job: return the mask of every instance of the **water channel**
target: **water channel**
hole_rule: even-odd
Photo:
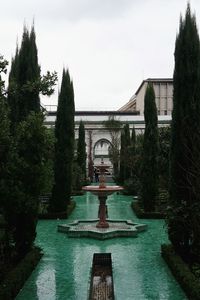
[[[160,244],[167,242],[167,236],[164,220],[138,220],[132,211],[130,205],[133,197],[115,194],[108,196],[107,203],[110,218],[117,219],[129,219],[134,221],[148,224],[148,230],[139,234],[137,238],[116,238],[103,241],[86,238],[68,238],[66,234],[56,232],[58,224],[66,223],[66,220],[39,220],[37,228],[37,235],[36,244],[40,246],[44,251],[44,255],[36,268],[33,272],[16,298],[18,300],[55,300],[86,300],[88,295],[90,272],[92,261],[93,253],[106,252],[112,252],[113,269],[115,300],[185,300],[187,299],[180,287],[171,274],[160,254]],[[84,196],[80,196],[74,197],[77,205],[75,210],[67,221],[69,222],[75,219],[92,219],[97,217],[98,203],[98,199],[88,191]]]

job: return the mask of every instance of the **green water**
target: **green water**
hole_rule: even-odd
[[[137,220],[130,207],[132,197],[114,194],[109,196],[107,201],[109,217],[119,219],[123,218],[148,224],[148,230],[139,234],[137,238],[118,238],[102,241],[84,238],[80,239],[76,238],[68,238],[65,234],[57,232],[57,224],[67,223],[64,221],[55,220],[49,221],[43,220],[38,222],[36,243],[44,249],[44,255],[37,267],[27,281],[24,287],[15,299],[20,300],[38,299],[43,300],[52,300],[56,299],[63,300],[86,300],[89,286],[90,270],[92,262],[93,253],[98,252],[112,252],[115,300],[155,300],[160,299],[167,300],[183,300],[187,299],[183,292],[171,274],[162,258],[160,254],[160,244],[167,241],[167,237],[163,220]],[[85,196],[75,197],[77,205],[68,222],[74,219],[97,218],[98,200],[91,194],[87,192]]]

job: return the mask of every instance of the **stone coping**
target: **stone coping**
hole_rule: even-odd
[[[58,231],[61,232],[66,233],[70,237],[83,237],[94,238],[102,240],[111,238],[120,237],[135,237],[139,234],[138,233],[143,231],[147,229],[147,225],[143,224],[135,223],[130,220],[122,220],[120,219],[116,220],[110,219],[106,219],[109,224],[109,228],[96,228],[96,225],[99,220],[97,219],[92,219],[90,220],[76,220],[71,223],[58,225]]]

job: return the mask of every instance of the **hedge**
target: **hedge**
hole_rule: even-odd
[[[31,251],[27,253],[27,254],[6,276],[3,281],[0,285],[0,299],[5,300],[9,300],[14,299],[19,292],[30,275],[38,263],[43,254],[40,248],[38,247],[34,247]]]
[[[161,252],[162,256],[166,262],[172,273],[182,288],[185,292],[189,299],[194,300],[200,300],[200,282],[191,271],[189,267],[175,251],[172,245],[161,245]]]
[[[131,204],[131,206],[137,217],[143,219],[164,219],[166,216],[166,214],[158,212],[144,212],[143,209],[141,209],[137,201],[133,201]]]
[[[72,212],[76,206],[76,202],[75,201],[71,201],[67,208],[67,211],[62,212],[58,212],[52,213],[54,212],[49,213],[51,212],[45,213],[40,213],[39,215],[39,219],[66,219]]]

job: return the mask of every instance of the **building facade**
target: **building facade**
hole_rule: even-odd
[[[150,82],[153,86],[155,94],[155,97],[158,115],[171,115],[173,107],[173,79],[167,78],[156,78],[158,79],[148,78],[150,79],[143,80],[143,81],[139,87],[136,92],[126,104],[119,109],[119,111],[138,111],[140,115],[144,115],[144,100],[146,88]]]
[[[112,164],[109,158],[109,148],[112,147],[112,128],[108,130],[108,129],[105,125],[105,121],[108,121],[111,117],[115,120],[120,121],[122,126],[128,122],[131,131],[134,125],[134,127],[137,135],[143,132],[145,128],[144,116],[140,115],[135,111],[75,111],[75,139],[78,140],[78,132],[80,121],[82,120],[84,124],[85,128],[85,137],[87,157],[87,164],[88,162],[90,152],[94,166],[99,165],[103,157],[105,163],[109,165],[112,174]],[[50,128],[54,127],[56,118],[56,110],[54,111],[49,111],[46,116],[45,125]],[[171,121],[171,115],[159,115],[158,118],[158,126],[161,127],[165,126],[169,126]],[[121,127],[119,127],[117,131],[118,138],[120,143]]]
[[[91,156],[94,166],[99,165],[103,157],[105,163],[109,165],[112,171],[112,164],[109,159],[109,150],[112,145],[112,129],[108,129],[105,125],[105,121],[107,121],[111,118],[120,122],[121,125],[115,133],[120,142],[121,127],[122,128],[124,124],[129,123],[130,132],[134,126],[137,135],[143,132],[145,128],[144,113],[144,99],[146,88],[148,83],[152,84],[154,89],[158,114],[158,127],[169,126],[171,121],[173,93],[173,79],[147,79],[142,82],[135,94],[126,104],[117,111],[75,111],[75,139],[78,140],[78,132],[80,121],[83,121],[85,128],[85,135],[87,158],[87,163],[90,156]],[[57,106],[46,106],[47,115],[46,113],[45,125],[48,127],[54,127],[56,118],[56,114]]]

